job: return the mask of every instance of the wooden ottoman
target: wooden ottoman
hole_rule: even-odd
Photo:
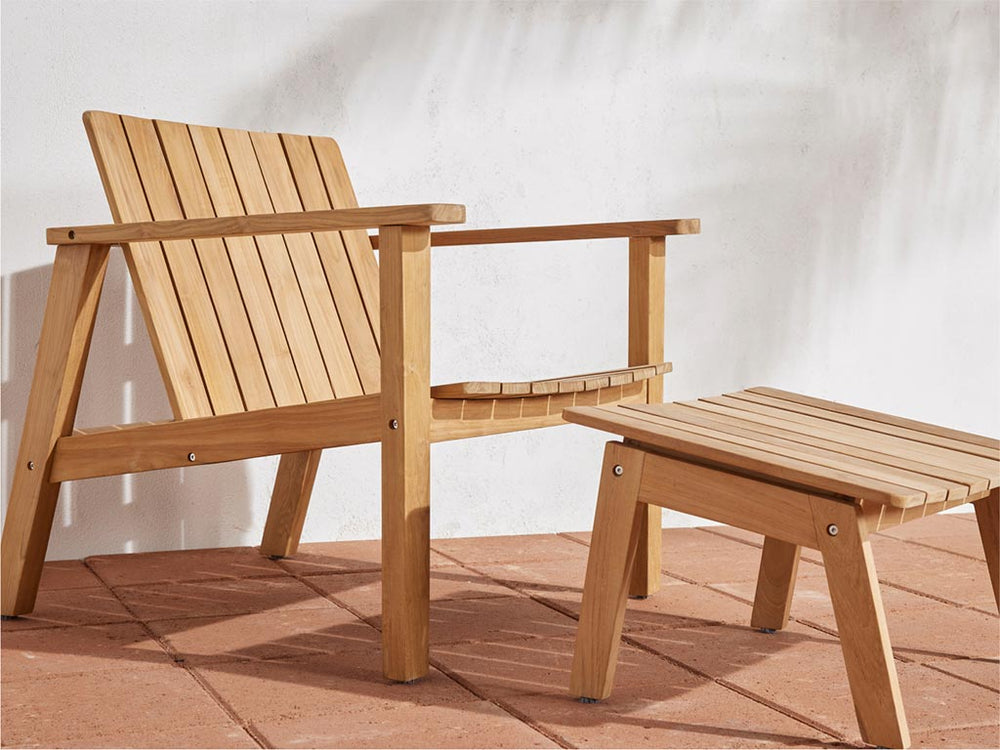
[[[570,408],[563,413],[566,420],[621,435],[625,442],[608,442],[603,465],[571,679],[572,696],[600,700],[611,692],[639,523],[646,503],[666,507],[765,535],[751,625],[772,632],[786,625],[801,546],[821,551],[861,736],[868,743],[888,747],[908,747],[909,737],[868,537],[871,533],[973,501],[994,592],[998,602],[998,531],[1000,516],[1000,441],[769,388],[753,389],[687,403]]]

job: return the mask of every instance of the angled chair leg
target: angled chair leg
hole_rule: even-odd
[[[664,354],[665,294],[665,237],[634,237],[629,239],[629,286],[628,290],[629,332],[628,362],[630,366],[662,361]],[[661,569],[662,509],[658,506],[649,505],[643,508],[637,555],[628,594],[635,597],[647,597],[658,591]],[[647,403],[656,404],[663,402],[663,376],[650,379],[647,383]]]
[[[974,502],[978,524],[994,595],[999,610],[1000,608],[1000,565],[1000,521],[1000,488],[994,488],[987,497]]]
[[[51,456],[57,439],[72,432],[101,289],[107,266],[108,246],[59,247],[56,254],[23,431],[2,539],[2,615],[11,616],[32,612],[34,606],[60,485],[50,482]]]
[[[616,442],[609,442],[606,447],[588,562],[570,684],[571,696],[597,700],[605,698],[610,694],[617,662],[630,579],[637,549],[641,544],[641,528],[646,504],[638,502],[644,454]]]
[[[322,450],[313,450],[281,455],[260,549],[262,554],[276,558],[291,556],[297,551]]]
[[[788,621],[800,553],[800,546],[772,537],[765,537],[761,559],[751,620],[751,627],[769,631],[776,631],[784,628]]]
[[[869,541],[854,505],[829,499],[812,497],[811,502],[818,544],[822,555],[854,705],[862,737],[869,744],[893,748],[909,748],[910,740]]]
[[[430,233],[427,227],[391,226],[380,228],[381,355],[382,449],[382,633],[384,674],[388,679],[406,683],[427,675],[429,668],[430,443],[429,290],[430,281],[429,266]]]

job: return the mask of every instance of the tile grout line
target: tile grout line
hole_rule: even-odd
[[[133,618],[136,622],[165,653],[171,659],[174,666],[183,669],[194,681],[227,716],[232,721],[243,730],[258,747],[268,749],[273,747],[260,733],[250,721],[244,721],[239,715],[219,693],[207,683],[200,673],[193,667],[187,664],[177,651],[166,640],[155,633],[145,620],[139,618],[136,613],[86,560],[82,560],[83,564],[101,583]]]
[[[576,747],[557,734],[548,732],[536,725],[511,707],[497,700],[492,699],[476,690],[472,684],[458,676],[436,659],[429,657],[429,663],[441,673],[478,699],[495,706],[526,726],[550,740],[566,750],[571,750]],[[376,625],[370,617],[366,617],[347,604],[339,601],[331,594],[326,593],[290,570],[290,575],[331,603],[349,612],[377,632],[382,633],[381,628]],[[459,562],[459,566],[466,569],[465,565]],[[449,559],[454,559],[449,556],[443,555]]]
[[[688,672],[713,682],[726,689],[741,695],[767,708],[843,742],[850,742],[847,738],[831,728],[811,720],[806,717],[747,690],[724,679],[711,676],[644,645],[623,633],[622,641]],[[444,555],[465,569],[489,579],[518,593],[550,609],[566,616],[578,622],[579,617],[551,602],[537,598],[529,593],[521,591],[509,585],[475,569],[449,555]],[[690,581],[678,576],[673,576],[702,587],[709,588],[708,586],[694,581]],[[578,540],[573,540],[584,546],[590,546]],[[730,595],[742,602],[738,597]],[[444,554],[437,550],[439,554]]]

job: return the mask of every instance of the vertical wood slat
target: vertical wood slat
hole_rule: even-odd
[[[342,237],[368,317],[377,345],[380,341],[379,271],[368,235],[362,230],[341,231]],[[311,140],[328,194],[333,208],[351,208],[359,206],[339,148],[333,139],[312,136]]]
[[[215,414],[234,413],[245,410],[243,401],[199,260],[192,241],[162,242],[163,251],[174,282],[177,295],[200,367],[207,392]],[[167,220],[184,218],[173,182],[152,120],[123,116],[122,120],[153,220]]]
[[[224,241],[257,342],[276,405],[281,406],[303,403],[305,399],[289,346],[257,247],[253,237],[231,237]],[[189,130],[216,216],[246,215],[245,209],[218,128],[189,126]]]
[[[378,393],[380,386],[380,363],[378,342],[373,332],[346,248],[339,232],[314,233],[315,242],[350,349],[365,394]],[[309,137],[283,134],[281,139],[304,209],[308,211],[333,208]],[[371,249],[366,253],[373,266]]]
[[[157,356],[172,409],[177,419],[212,415],[212,408],[160,243],[131,243],[123,250],[146,321],[152,345]],[[87,112],[84,120],[114,220],[118,222],[150,221],[150,213],[121,120],[119,116],[101,112]]]
[[[223,239],[194,240],[195,251],[200,262],[232,364],[247,409],[252,410],[274,407],[275,402],[236,278]],[[174,181],[180,206],[185,218],[210,218],[216,215],[208,192],[187,126],[180,123],[156,121],[155,125]]]
[[[337,308],[334,303],[312,234],[285,234],[285,244],[295,272],[335,397],[357,396],[363,392]],[[279,135],[271,133],[251,133],[250,137],[274,211],[280,213],[302,211],[303,207]]]
[[[332,399],[334,394],[291,260],[283,237],[279,235],[263,235],[255,238],[279,314],[283,328],[307,402]],[[219,129],[247,214],[266,214],[275,212],[248,132],[229,129]]]

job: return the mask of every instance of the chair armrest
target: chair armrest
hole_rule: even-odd
[[[286,234],[372,228],[393,225],[432,225],[465,222],[465,206],[458,204],[431,203],[427,204],[339,209],[256,215],[157,221],[117,224],[48,228],[46,234],[47,243],[53,245],[96,244],[117,244],[133,242],[180,240],[274,234]]]
[[[657,237],[669,235],[700,234],[700,218],[682,219],[565,225],[438,232],[431,232],[431,246],[472,245],[613,238],[636,237]],[[378,237],[372,236],[373,247],[378,247]]]

